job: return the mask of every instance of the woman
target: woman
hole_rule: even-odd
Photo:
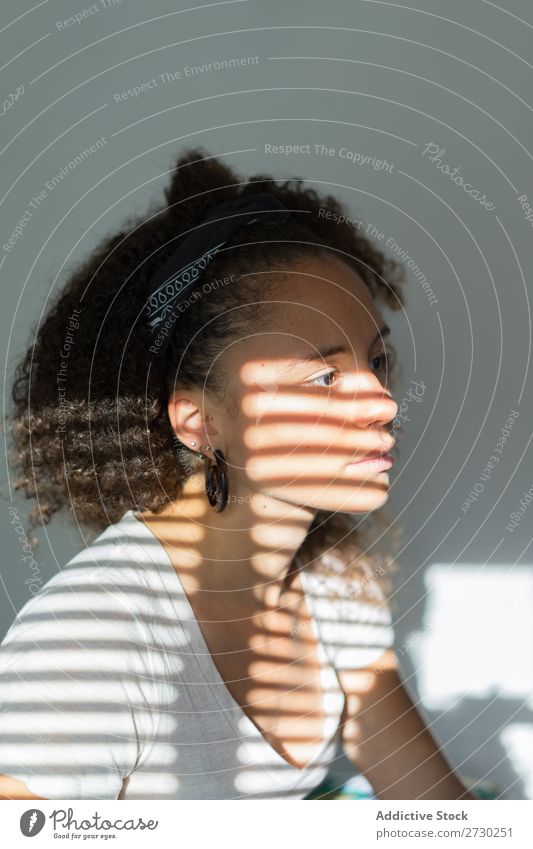
[[[377,301],[401,308],[400,270],[345,221],[342,204],[293,180],[280,184],[262,175],[243,180],[221,161],[195,148],[179,158],[166,197],[168,205],[105,241],[75,272],[48,313],[18,371],[14,389],[13,443],[19,490],[39,503],[30,513],[31,528],[64,507],[97,537],[23,607],[2,645],[0,673],[1,723],[0,767],[3,798],[304,799],[323,781],[340,745],[379,799],[472,798],[449,768],[401,684],[392,648],[391,621],[380,580],[385,571],[377,553],[365,548],[359,526],[387,502],[397,406],[389,391],[391,355]]]

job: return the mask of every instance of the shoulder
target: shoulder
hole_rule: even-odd
[[[159,725],[172,688],[164,647],[157,641],[163,633],[172,649],[171,639],[160,623],[162,615],[154,598],[165,597],[163,554],[141,544],[146,535],[136,538],[137,529],[130,517],[108,528],[93,543],[74,557],[23,606],[0,647],[0,702],[3,706],[0,736],[0,772],[25,782],[31,791],[44,798],[118,798],[124,778],[132,773],[157,737]],[[27,723],[28,710],[33,720]],[[157,569],[158,557],[163,565]]]
[[[157,597],[161,596],[161,588],[165,563],[162,550],[149,552],[149,531],[129,512],[117,523],[110,526],[86,548],[78,553],[33,596],[21,608],[1,644],[2,664],[8,654],[20,650],[19,646],[38,643],[41,655],[46,647],[67,649],[94,648],[93,655],[99,646],[128,648],[128,660],[132,652],[140,653],[141,647],[151,644],[150,635],[157,622]]]

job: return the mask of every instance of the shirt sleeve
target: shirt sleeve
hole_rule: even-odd
[[[356,581],[350,581],[340,576],[323,576],[310,573],[312,598],[312,604],[319,624],[321,636],[333,664],[339,671],[363,668],[377,661],[394,643],[394,633],[390,609],[384,594],[377,583],[373,583],[371,592]]]
[[[135,769],[153,735],[156,692],[153,686],[154,674],[142,622],[131,605],[131,594],[112,571],[88,565],[67,568],[55,576],[23,606],[0,646],[0,772],[23,781],[32,793],[51,799],[120,799],[124,779]]]

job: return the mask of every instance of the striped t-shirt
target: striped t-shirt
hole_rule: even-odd
[[[0,647],[0,772],[22,780],[34,794],[53,799],[303,799],[326,778],[338,751],[344,696],[335,670],[363,667],[378,659],[393,641],[390,613],[384,598],[377,604],[358,599],[345,582],[344,598],[338,598],[338,577],[328,578],[302,569],[302,582],[318,650],[326,716],[324,742],[304,770],[289,764],[268,742],[231,695],[210,654],[188,598],[165,548],[131,509],[73,558],[23,606]]]

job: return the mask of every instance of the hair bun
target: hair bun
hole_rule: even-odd
[[[188,150],[178,158],[170,184],[165,190],[165,194],[169,214],[178,218],[185,230],[207,214],[208,210],[239,195],[239,186],[235,184],[235,172],[213,156],[198,147]]]

